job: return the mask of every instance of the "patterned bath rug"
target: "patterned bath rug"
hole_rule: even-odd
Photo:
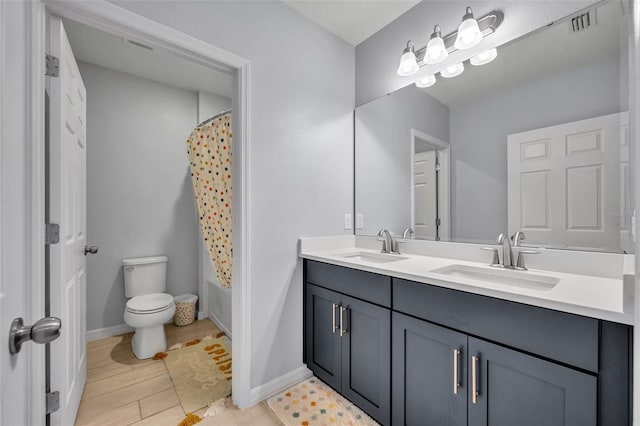
[[[338,425],[351,426],[376,426],[380,425],[352,403],[340,395],[330,387],[315,377],[312,377],[273,397],[268,400],[268,405],[286,426],[334,426]]]
[[[231,394],[232,363],[231,350],[231,341],[222,332],[214,337],[210,336],[180,345],[175,345],[166,352],[156,354],[155,359],[163,359],[175,387],[177,395],[185,413],[192,413],[207,406],[211,403]]]

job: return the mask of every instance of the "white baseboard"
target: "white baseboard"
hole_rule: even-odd
[[[208,313],[205,311],[198,311],[197,319],[199,320],[203,319],[208,318]]]
[[[102,338],[109,337],[126,333],[133,331],[135,330],[126,324],[122,324],[114,326],[99,329],[89,330],[86,333],[86,340],[89,341],[96,340]]]
[[[250,390],[248,406],[251,406],[267,399],[291,387],[312,376],[314,374],[304,365],[296,369],[269,382]]]
[[[229,339],[232,339],[232,335],[231,330],[228,329],[223,323],[213,312],[209,312],[208,318],[222,331],[226,334]]]

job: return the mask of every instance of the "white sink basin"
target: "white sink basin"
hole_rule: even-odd
[[[406,259],[408,258],[397,255],[393,254],[363,252],[352,252],[338,255],[339,257],[347,259],[372,263],[388,263]]]
[[[450,276],[471,279],[496,284],[506,285],[537,290],[550,290],[558,284],[559,279],[555,277],[530,273],[526,271],[521,271],[509,269],[490,268],[484,268],[465,265],[454,264],[432,270],[431,272]]]

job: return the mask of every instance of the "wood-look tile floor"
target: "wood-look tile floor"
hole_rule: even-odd
[[[163,362],[151,360],[138,360],[131,351],[130,342],[133,333],[125,334],[87,342],[87,379],[76,420],[75,426],[111,426],[132,425],[175,426],[186,416],[178,400],[173,383]],[[207,419],[207,424],[228,425],[260,425],[269,426],[282,424],[264,402],[245,410],[239,410],[234,407],[217,416]],[[182,343],[209,335],[215,335],[221,331],[209,320],[203,319],[184,327],[178,327],[168,323],[165,327],[168,347],[176,343]],[[206,408],[195,413],[202,416]]]

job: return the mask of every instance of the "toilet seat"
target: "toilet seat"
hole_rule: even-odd
[[[170,294],[162,293],[153,293],[145,295],[137,296],[130,299],[126,304],[126,311],[136,314],[151,314],[161,312],[170,309],[174,306],[174,298]]]

